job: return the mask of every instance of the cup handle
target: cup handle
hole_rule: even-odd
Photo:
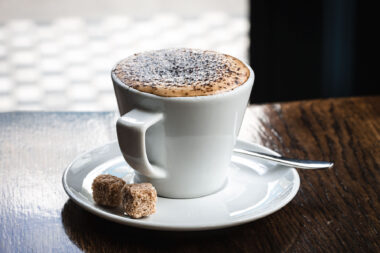
[[[150,164],[146,152],[145,137],[147,129],[163,119],[163,113],[150,112],[139,109],[134,109],[123,115],[117,120],[116,127],[118,140],[121,151],[125,159],[131,167],[144,176],[152,178],[162,178],[166,177],[165,171],[160,167]]]

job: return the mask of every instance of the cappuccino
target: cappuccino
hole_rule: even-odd
[[[245,83],[249,77],[250,72],[244,63],[232,56],[211,51],[195,49],[162,49],[164,50],[151,51],[135,54],[119,62],[113,70],[114,74],[121,82],[130,87],[139,91],[165,97],[181,97],[204,96],[212,95],[224,92],[230,91]]]

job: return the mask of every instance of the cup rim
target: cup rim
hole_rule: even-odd
[[[143,92],[133,88],[123,83],[114,73],[114,71],[117,66],[123,59],[117,62],[114,66],[111,71],[111,80],[122,88],[127,90],[133,93],[139,94],[143,96],[148,96],[146,97],[153,98],[163,100],[179,101],[198,100],[215,99],[224,97],[232,95],[238,92],[247,86],[248,83],[252,83],[252,85],[253,85],[255,77],[253,69],[244,61],[234,56],[232,56],[241,62],[248,68],[250,73],[249,77],[244,83],[240,85],[236,88],[228,91],[210,95],[202,96],[198,96],[176,97],[167,97],[161,96],[146,92]]]

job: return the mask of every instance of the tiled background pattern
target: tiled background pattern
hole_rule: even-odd
[[[10,20],[6,22],[0,23],[0,111],[25,110],[82,110],[86,111],[107,110],[116,110],[116,104],[110,79],[110,70],[115,63],[122,58],[136,52],[146,50],[170,47],[187,47],[211,49],[231,54],[247,61],[249,42],[249,23],[246,17],[232,16],[222,12],[208,12],[192,18],[185,18],[172,14],[159,14],[146,19],[131,18],[123,16],[113,16],[97,19],[71,18],[63,18],[45,22],[29,20]]]

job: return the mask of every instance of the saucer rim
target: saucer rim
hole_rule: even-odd
[[[234,221],[229,221],[228,223],[218,222],[212,224],[208,224],[204,226],[200,225],[194,226],[186,225],[177,226],[174,224],[146,223],[144,219],[133,219],[126,217],[122,217],[108,212],[88,203],[87,201],[83,200],[74,193],[70,188],[67,181],[67,175],[70,170],[77,160],[90,153],[108,146],[117,144],[117,141],[114,140],[82,153],[77,156],[67,167],[64,171],[62,178],[62,182],[64,190],[71,200],[72,200],[81,207],[93,214],[113,222],[134,227],[145,229],[163,231],[193,231],[216,230],[236,226],[257,220],[276,212],[285,206],[295,197],[299,190],[300,186],[300,178],[296,168],[289,168],[294,177],[294,186],[286,198],[280,201],[275,208],[261,214],[252,217],[239,219]],[[236,141],[247,145],[254,146],[264,150],[264,152],[275,155],[279,155],[278,153],[270,149],[259,144],[254,143],[241,140]]]

